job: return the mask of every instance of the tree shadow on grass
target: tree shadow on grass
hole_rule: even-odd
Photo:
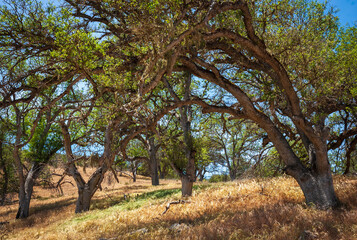
[[[65,199],[57,201],[56,201],[49,203],[42,204],[41,206],[35,206],[30,208],[30,215],[50,211],[57,211],[74,204],[76,200],[75,196],[70,198]]]
[[[176,189],[164,189],[147,192],[141,193],[142,194],[122,195],[107,195],[107,197],[99,199],[96,199],[92,200],[91,209],[91,210],[100,209],[104,209],[120,204],[125,204],[129,202],[130,201],[134,202],[136,201],[140,201],[144,202],[146,200],[155,199],[159,199],[167,197],[177,193],[182,189],[174,188]]]

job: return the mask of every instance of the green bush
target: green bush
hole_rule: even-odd
[[[215,174],[211,176],[209,180],[209,182],[225,182],[229,180],[229,176],[226,174]]]

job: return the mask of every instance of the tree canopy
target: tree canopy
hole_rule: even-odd
[[[350,172],[357,140],[356,112],[357,108],[356,61],[357,57],[356,26],[341,27],[333,9],[326,3],[307,0],[248,0],[190,1],[184,0],[156,1],[88,0],[84,1],[64,0],[57,5],[43,4],[39,1],[21,0],[13,2],[4,2],[0,9],[0,102],[3,122],[8,116],[16,129],[11,141],[19,175],[23,174],[20,153],[26,147],[29,156],[42,162],[63,146],[67,157],[67,172],[73,176],[79,189],[86,189],[78,199],[76,212],[89,210],[90,199],[99,187],[105,173],[112,169],[116,156],[125,161],[140,154],[147,160],[158,185],[158,163],[155,155],[160,148],[182,180],[185,194],[190,195],[199,171],[216,158],[228,166],[232,178],[262,161],[264,153],[272,155],[284,164],[283,172],[294,177],[302,189],[307,202],[324,209],[340,205],[333,186],[332,169],[340,164],[333,151],[343,148],[346,156],[343,172]],[[76,169],[76,157],[71,148],[79,146],[89,149],[91,144],[96,144],[96,151],[101,154],[96,173],[86,183]],[[146,154],[134,143],[129,141],[140,141],[146,144]],[[215,129],[223,132],[207,138]],[[203,115],[211,119],[211,125],[205,123]],[[206,133],[194,133],[198,128]]]

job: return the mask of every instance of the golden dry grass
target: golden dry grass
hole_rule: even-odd
[[[294,180],[287,177],[281,177],[270,179],[248,179],[225,183],[210,184],[206,183],[198,184],[193,197],[189,199],[190,203],[172,205],[166,214],[161,215],[167,203],[180,198],[179,190],[161,190],[178,187],[180,183],[173,181],[157,187],[149,187],[149,180],[145,180],[138,186],[127,184],[120,187],[134,188],[137,193],[142,192],[147,192],[136,198],[132,197],[130,201],[123,201],[122,196],[123,189],[118,188],[104,193],[111,197],[96,198],[90,212],[77,215],[73,214],[74,204],[74,198],[70,196],[51,200],[53,203],[44,202],[36,206],[42,209],[34,212],[29,219],[16,221],[12,220],[7,229],[7,239],[98,239],[102,238],[121,239],[298,239],[304,231],[318,239],[357,239],[357,178],[335,177],[336,192],[341,200],[345,205],[342,209],[336,210],[321,211],[305,205],[302,193]],[[175,223],[186,224],[182,231],[177,231],[169,228]],[[146,233],[134,231],[146,228]]]

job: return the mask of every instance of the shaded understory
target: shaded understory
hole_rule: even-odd
[[[336,192],[345,206],[338,210],[321,211],[314,208],[306,206],[300,189],[292,178],[255,179],[225,183],[195,185],[194,197],[189,198],[187,203],[171,205],[166,214],[162,215],[168,202],[180,199],[180,188],[153,190],[145,188],[145,192],[126,195],[110,192],[106,198],[96,199],[93,204],[90,212],[76,215],[72,214],[55,221],[45,226],[36,226],[38,217],[51,219],[51,211],[63,212],[74,199],[70,199],[60,202],[52,209],[53,205],[45,205],[42,209],[42,213],[35,209],[31,218],[20,223],[32,228],[17,228],[19,222],[11,222],[7,228],[7,237],[17,239],[97,239],[101,238],[120,239],[252,239],[297,239],[302,236],[314,237],[318,239],[357,239],[357,178],[351,178],[335,177]],[[173,224],[180,224],[185,227],[178,230],[172,228]],[[25,224],[32,219],[33,224]]]

